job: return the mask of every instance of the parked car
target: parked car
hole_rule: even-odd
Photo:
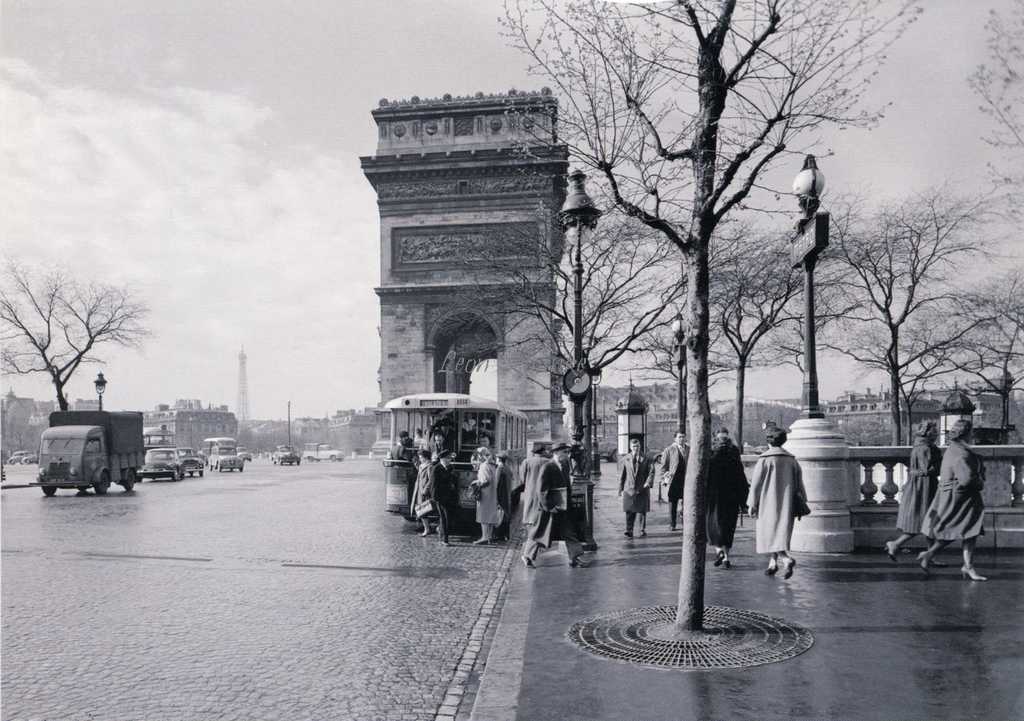
[[[166,478],[173,481],[179,481],[184,476],[175,448],[154,448],[146,451],[143,467],[137,473],[138,479],[147,479]]]
[[[183,474],[187,473],[191,478],[197,474],[200,478],[204,476],[204,468],[205,464],[202,458],[191,448],[177,448],[176,451]]]
[[[244,472],[244,461],[239,455],[235,454],[236,455],[220,455],[216,464],[216,468],[220,473],[226,470],[231,471],[237,470],[240,472]]]
[[[301,458],[293,447],[285,445],[278,446],[272,458],[272,463],[279,465],[301,465]]]
[[[17,451],[11,454],[7,461],[7,464],[19,464],[23,463],[23,459],[27,456],[33,455],[31,451],[26,451]]]
[[[245,448],[241,446],[237,448],[237,455],[245,461],[250,463],[253,459],[252,453]]]
[[[303,460],[310,461],[321,461],[326,460],[334,462],[344,460],[344,455],[342,451],[332,448],[327,443],[306,443],[303,455]]]

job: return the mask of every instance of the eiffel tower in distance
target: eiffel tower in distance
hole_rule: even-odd
[[[249,407],[247,381],[247,357],[243,346],[238,355],[239,370],[238,371],[238,384],[236,410],[236,417],[239,422],[249,420]]]

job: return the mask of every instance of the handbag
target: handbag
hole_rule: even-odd
[[[794,516],[798,518],[811,515],[811,510],[802,496],[798,493],[794,492]]]
[[[416,505],[414,510],[416,518],[420,519],[434,512],[434,502],[431,500],[426,500]]]

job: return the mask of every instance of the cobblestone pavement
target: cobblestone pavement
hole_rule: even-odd
[[[105,498],[62,490],[49,500],[33,487],[2,492],[2,716],[5,721],[37,719],[128,721],[211,719],[339,719],[416,721],[453,715],[514,551],[501,547],[471,547],[468,537],[445,549],[434,536],[422,539],[414,526],[384,511],[379,463],[366,461],[279,467],[257,461],[241,473],[214,473],[177,483],[145,482],[129,495],[114,486]]]

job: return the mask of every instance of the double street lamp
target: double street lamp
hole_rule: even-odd
[[[94,382],[95,389],[98,397],[99,410],[103,411],[103,395],[105,391],[107,383],[102,372],[99,372]]]
[[[681,314],[671,325],[674,341],[673,350],[675,363],[677,371],[677,410],[678,426],[677,430],[686,435],[687,427],[687,401],[685,329]]]

